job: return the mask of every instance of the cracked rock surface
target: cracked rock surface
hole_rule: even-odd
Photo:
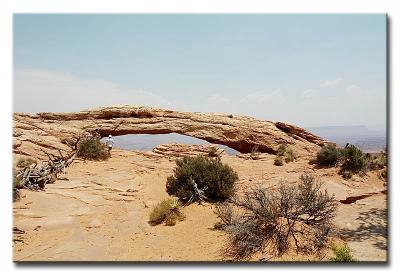
[[[166,179],[173,173],[175,162],[183,148],[190,150],[190,146],[177,146],[162,147],[169,153],[113,150],[110,160],[98,162],[78,160],[69,167],[64,180],[58,180],[53,184],[47,185],[45,191],[37,192],[22,190],[22,200],[13,203],[14,231],[14,261],[21,261],[78,261],[82,260],[89,261],[213,261],[226,260],[219,253],[225,241],[225,233],[213,229],[217,219],[212,204],[208,203],[202,205],[194,204],[182,209],[186,219],[172,227],[163,225],[153,226],[148,225],[149,213],[154,205],[168,196],[165,190]],[[348,243],[356,259],[362,261],[385,261],[387,257],[387,239],[386,198],[384,182],[373,172],[368,172],[367,176],[344,180],[340,177],[336,168],[317,169],[306,160],[300,159],[282,166],[273,165],[275,155],[265,154],[256,159],[246,159],[221,153],[222,160],[238,172],[239,178],[237,187],[239,194],[244,190],[258,185],[273,186],[284,180],[294,184],[302,173],[309,172],[322,181],[330,194],[334,194],[338,202],[349,197],[361,197],[365,194],[373,194],[349,204],[339,203],[337,215],[334,221],[336,238],[340,238]],[[322,259],[290,253],[272,261],[286,260],[305,261]],[[331,251],[327,250],[323,261],[331,256]],[[198,148],[194,145],[193,152]],[[178,150],[172,153],[174,147]],[[257,255],[254,260],[260,259]]]

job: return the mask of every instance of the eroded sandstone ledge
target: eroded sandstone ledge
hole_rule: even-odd
[[[35,114],[13,113],[13,154],[32,156],[40,158],[43,154],[40,150],[53,151],[61,150],[69,152],[70,148],[62,143],[63,139],[96,131],[103,136],[110,134],[116,136],[130,134],[161,134],[176,133],[201,139],[209,142],[228,146],[242,153],[250,153],[255,147],[260,152],[274,154],[281,143],[286,143],[293,148],[299,157],[312,155],[327,141],[301,128],[281,122],[274,122],[256,119],[251,117],[212,113],[183,112],[140,106],[117,106],[113,107],[105,107],[77,112],[61,113],[41,113]]]

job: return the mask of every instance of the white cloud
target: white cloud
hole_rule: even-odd
[[[314,98],[320,96],[321,92],[322,91],[310,89],[306,89],[308,90],[303,91],[302,96],[305,98]]]
[[[222,104],[226,104],[231,102],[231,100],[230,99],[223,96],[219,94],[213,94],[206,99],[207,103],[212,104],[217,104],[215,105]]]
[[[254,104],[255,104],[277,103],[283,101],[283,96],[280,91],[281,90],[276,90],[270,93],[265,93],[257,92],[249,94],[239,99],[239,103]]]
[[[335,78],[337,79],[323,81],[320,85],[320,87],[324,87],[322,88],[329,87],[327,88],[338,86],[340,83],[341,85],[342,79],[340,78]]]
[[[168,108],[174,108],[181,107],[177,102],[168,100],[156,94],[147,91],[137,90],[125,90],[120,88],[112,82],[101,80],[89,80],[80,78],[71,74],[54,72],[36,69],[22,70],[17,69],[14,73],[14,111],[20,112],[67,111],[75,111],[102,106],[121,105],[131,104],[134,105],[147,105]]]
[[[346,89],[346,91],[349,95],[353,96],[357,96],[361,95],[361,89],[358,85],[352,84],[353,85],[349,85]]]

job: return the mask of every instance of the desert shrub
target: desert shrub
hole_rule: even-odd
[[[94,160],[105,160],[110,157],[110,156],[105,144],[102,143],[99,137],[91,137],[80,140],[77,147],[77,156],[85,159]]]
[[[276,154],[278,156],[284,156],[285,153],[287,149],[287,145],[285,144],[281,144],[278,148]]]
[[[281,144],[278,148],[276,154],[276,156],[274,164],[280,166],[282,166],[284,160],[286,163],[293,162],[295,159],[295,155],[292,149],[290,148],[285,144]]]
[[[230,203],[224,203],[216,206],[216,214],[221,220],[215,227],[224,231],[228,234],[228,240],[223,250],[225,256],[238,260],[247,259],[257,252],[266,251],[275,256],[279,256],[285,253],[292,245],[299,252],[307,254],[320,251],[325,245],[331,226],[331,221],[335,214],[337,205],[335,199],[325,191],[321,191],[321,183],[315,181],[314,177],[304,173],[300,178],[299,185],[281,182],[276,189],[259,187],[245,192],[241,198],[230,199]]]
[[[22,158],[18,160],[16,166],[19,168],[24,168],[32,165],[33,164],[37,164],[37,161],[33,159],[29,158]]]
[[[316,159],[316,163],[323,166],[334,166],[340,160],[341,154],[340,149],[338,148],[333,144],[327,144],[329,145],[324,145],[321,149],[317,154]]]
[[[379,170],[385,168],[387,165],[387,157],[385,153],[383,152],[381,152],[376,155],[372,156],[370,154],[366,154],[366,158],[368,169],[373,170]]]
[[[355,260],[351,254],[351,251],[349,247],[345,244],[346,245],[340,245],[334,244],[332,245],[332,249],[333,251],[335,256],[330,258],[329,260],[333,262],[354,262]]]
[[[358,173],[365,170],[367,165],[367,163],[364,154],[360,149],[355,146],[351,144],[347,144],[342,150],[343,164],[342,162],[341,168],[341,172],[347,171],[353,173]]]
[[[234,187],[238,177],[237,173],[229,166],[223,163],[219,157],[213,158],[202,156],[198,156],[192,157],[186,156],[183,158],[176,161],[176,167],[174,170],[174,175],[168,177],[166,187],[168,194],[176,196],[183,201],[191,201],[195,200],[200,201],[205,198],[215,200],[223,200],[229,198],[234,192]]]
[[[218,152],[217,148],[213,146],[212,148],[211,146],[208,152],[208,156],[211,157],[218,157]]]
[[[279,166],[283,166],[284,162],[282,157],[280,156],[276,156],[274,161],[274,165]]]
[[[166,225],[170,226],[174,226],[175,225],[177,221],[181,221],[185,218],[183,214],[180,210],[181,206],[182,206],[180,202],[176,199],[169,198],[162,201],[155,206],[152,210],[150,214],[149,223],[153,225],[157,225],[163,223],[163,221]]]
[[[295,156],[293,150],[289,148],[288,148],[285,153],[284,158],[284,159],[286,163],[290,162],[293,162],[295,160]]]

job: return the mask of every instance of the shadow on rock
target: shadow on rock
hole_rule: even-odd
[[[339,234],[347,241],[356,241],[358,242],[368,240],[373,241],[373,245],[379,249],[383,250],[387,250],[387,209],[372,208],[372,209],[360,213],[360,216],[356,220],[361,223],[359,227],[352,230],[348,229],[344,229],[340,230]]]

